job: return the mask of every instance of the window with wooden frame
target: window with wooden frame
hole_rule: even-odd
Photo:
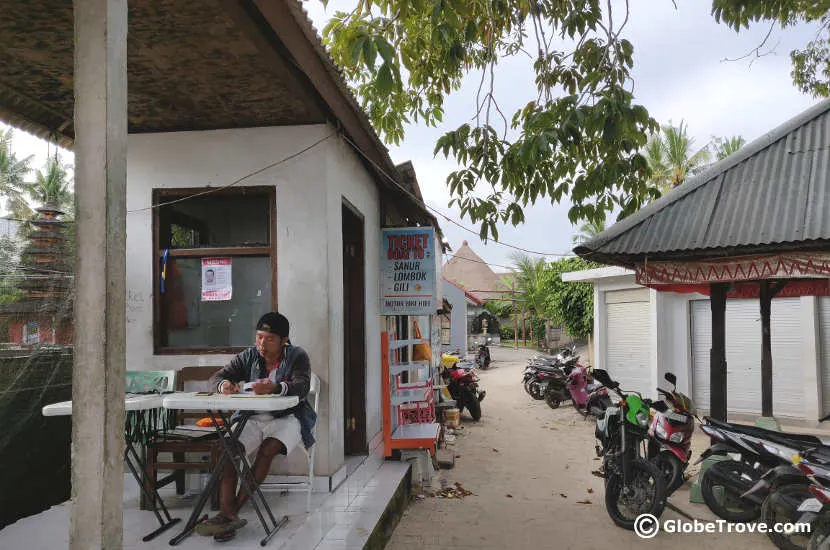
[[[153,207],[154,317],[154,353],[162,354],[235,353],[253,344],[256,322],[263,313],[277,311],[275,189],[271,187],[240,187],[205,193],[206,188],[157,189],[153,191]]]
[[[450,314],[445,313],[440,315],[440,328],[441,342],[442,346],[447,346],[451,345],[451,321]]]

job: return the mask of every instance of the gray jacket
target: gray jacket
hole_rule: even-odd
[[[308,355],[302,348],[288,344],[284,349],[284,357],[281,365],[277,370],[275,378],[278,383],[285,383],[285,395],[300,397],[300,403],[291,409],[270,412],[275,418],[293,413],[300,423],[303,442],[307,449],[315,442],[312,431],[318,417],[306,398],[310,388],[310,363]],[[226,380],[236,384],[243,382],[251,382],[267,377],[267,367],[264,359],[253,346],[236,355],[228,364],[213,375],[210,380],[214,387]],[[238,411],[233,418],[234,421],[238,416]]]

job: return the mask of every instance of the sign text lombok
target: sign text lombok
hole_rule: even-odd
[[[435,237],[433,228],[397,228],[382,230],[381,263],[381,315],[433,315],[436,310],[436,278]]]

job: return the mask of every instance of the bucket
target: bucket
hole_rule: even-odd
[[[455,428],[459,427],[460,423],[460,412],[458,408],[450,408],[445,410],[445,426],[448,428]]]

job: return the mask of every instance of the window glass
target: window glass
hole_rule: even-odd
[[[163,322],[162,346],[172,348],[213,348],[244,347],[253,345],[256,322],[262,314],[271,310],[271,282],[270,259],[266,257],[237,256],[232,258],[232,298],[228,301],[202,301],[202,274],[200,258],[172,258],[168,260],[164,292],[161,296],[161,311]]]
[[[160,246],[174,248],[222,247],[235,246],[268,246],[270,242],[270,200],[267,194],[228,195],[217,194],[198,197],[161,207],[162,225],[161,223]],[[176,200],[176,196],[165,195],[160,197],[161,203]]]

